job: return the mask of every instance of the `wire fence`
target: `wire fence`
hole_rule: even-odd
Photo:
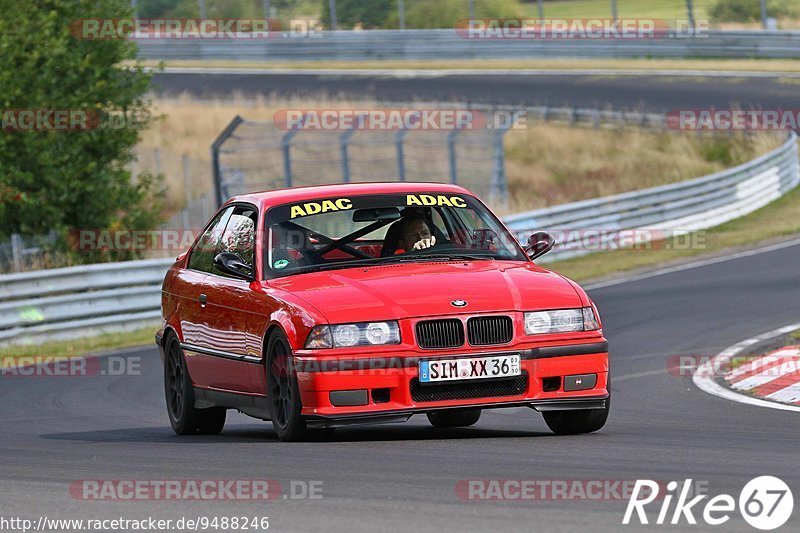
[[[139,146],[136,150],[136,158],[130,169],[133,175],[143,172],[149,172],[155,175],[163,175],[166,188],[166,211],[171,214],[162,225],[163,228],[174,229],[186,229],[202,227],[211,215],[215,208],[211,185],[212,181],[209,161],[159,148],[145,149]]]
[[[273,123],[249,121],[237,118],[233,121],[234,126],[218,144],[218,167],[215,174],[215,186],[219,203],[234,195],[257,190],[341,182],[392,181],[420,181],[449,182],[461,184],[484,196],[504,201],[506,193],[502,147],[496,148],[494,138],[504,133],[489,130],[469,131],[367,131],[349,130],[341,132],[319,131],[285,131],[277,128]]]
[[[236,116],[212,145],[214,188],[218,205],[235,195],[253,191],[329,183],[375,181],[446,182],[462,185],[487,200],[493,207],[506,208],[509,200],[505,167],[504,136],[512,128],[525,127],[535,122],[604,128],[638,127],[652,129],[667,128],[665,114],[564,107],[557,108],[540,106],[527,108],[470,106],[465,104],[435,104],[435,109],[441,111],[462,111],[470,113],[471,128],[453,128],[442,130],[423,130],[403,128],[391,130],[359,129],[288,129],[279,122],[252,121]],[[386,104],[389,109],[407,111],[408,104]],[[414,111],[431,111],[432,106],[416,105]]]

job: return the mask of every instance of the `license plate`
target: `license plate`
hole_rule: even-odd
[[[520,363],[520,357],[517,353],[509,355],[499,355],[470,358],[446,359],[419,361],[419,383],[426,383],[448,381],[496,378],[500,377],[517,376],[521,374]]]

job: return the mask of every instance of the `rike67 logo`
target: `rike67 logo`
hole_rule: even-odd
[[[777,529],[786,523],[792,515],[794,503],[793,495],[787,484],[777,477],[769,476],[760,476],[748,482],[738,496],[738,501],[731,495],[721,494],[704,501],[709,496],[705,494],[692,497],[692,479],[687,479],[681,484],[675,481],[668,482],[664,493],[659,493],[663,485],[651,480],[637,480],[630,498],[622,523],[626,525],[633,523],[662,525],[667,524],[675,525],[683,523],[693,525],[698,524],[698,519],[711,526],[718,526],[726,523],[737,510],[750,526],[764,531]],[[651,522],[653,513],[658,510],[657,518]],[[657,503],[646,510],[647,505]],[[651,510],[651,517],[646,513]]]

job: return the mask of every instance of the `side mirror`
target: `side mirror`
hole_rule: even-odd
[[[547,253],[555,246],[556,242],[552,235],[543,231],[533,233],[529,238],[527,246],[525,248],[526,254],[533,260]]]
[[[222,252],[215,256],[213,263],[217,269],[224,273],[243,280],[250,281],[254,281],[254,273],[252,267],[246,263],[238,254],[230,252]]]

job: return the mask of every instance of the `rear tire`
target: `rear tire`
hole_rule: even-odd
[[[434,427],[441,428],[468,427],[477,423],[481,415],[481,409],[452,409],[454,410],[438,411],[427,413],[428,420]]]
[[[178,435],[203,434],[218,434],[223,430],[226,418],[227,409],[215,407],[206,409],[196,409],[193,387],[179,341],[174,334],[170,334],[166,341],[165,347],[164,376],[165,394],[168,414],[173,431]]]
[[[606,423],[610,410],[611,398],[609,389],[609,395],[606,401],[606,407],[602,409],[574,410],[575,411],[554,411],[542,413],[545,421],[548,426],[555,434],[562,435],[582,434],[594,432],[602,428]]]
[[[294,369],[291,350],[288,339],[281,331],[276,330],[270,336],[267,342],[267,392],[270,417],[277,436],[282,441],[297,441],[306,439],[309,435],[305,419],[301,416],[302,404],[299,387]]]

